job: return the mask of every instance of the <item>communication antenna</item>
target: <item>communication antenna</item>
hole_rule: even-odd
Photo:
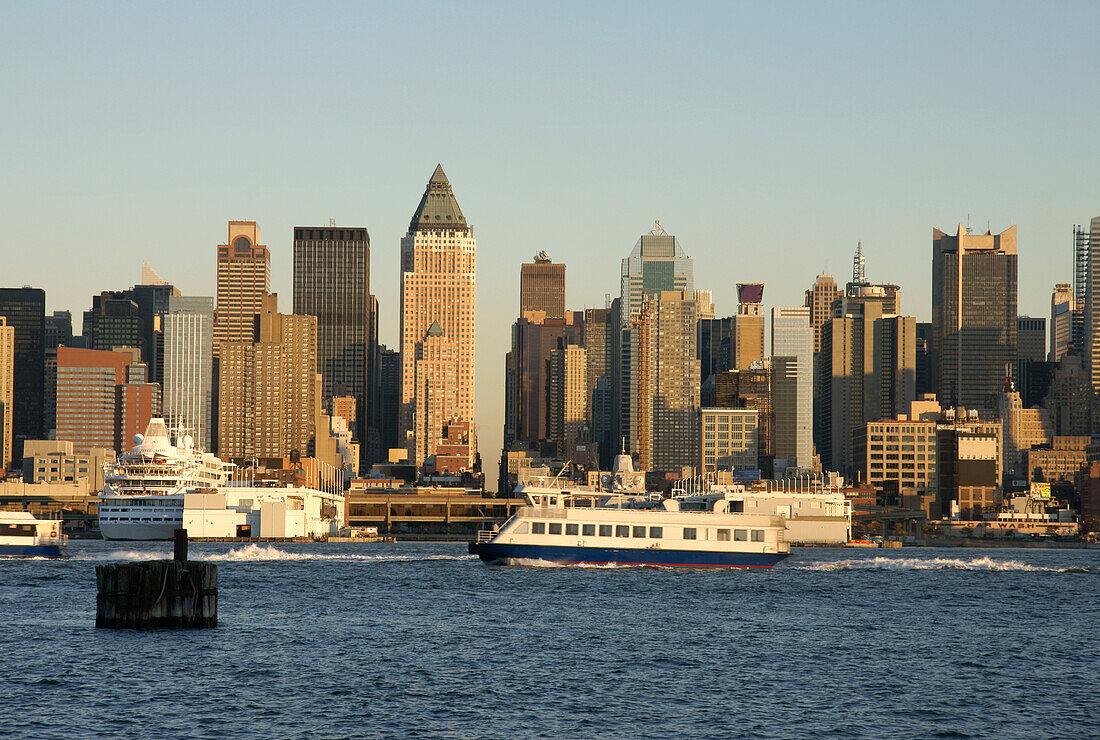
[[[329,220],[329,225],[330,227],[334,227],[336,226],[336,222],[335,218],[330,217]]]
[[[971,218],[970,214],[968,212],[968,217],[966,230],[966,234],[969,235],[972,233],[970,222]]]
[[[861,241],[857,241],[857,249],[853,261],[853,282],[860,284],[865,283],[865,259],[862,250]]]
[[[659,220],[655,219],[654,226],[649,233],[651,235],[656,235],[667,236],[667,232],[663,228],[660,223]]]

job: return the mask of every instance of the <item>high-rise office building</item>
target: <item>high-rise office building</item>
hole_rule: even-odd
[[[1007,368],[1011,370],[1016,358],[1017,332],[1017,239],[1015,225],[999,234],[972,234],[960,224],[955,236],[933,229],[932,287],[933,365],[937,398],[946,406],[963,406],[970,409],[993,408],[1004,383]]]
[[[108,351],[59,347],[57,352],[57,385],[56,438],[71,442],[76,453],[88,453],[94,448],[107,448],[119,453],[130,450],[134,435],[144,431],[151,417],[160,414],[160,386],[147,380],[148,367],[140,359],[140,350],[136,347]]]
[[[765,356],[765,319],[762,307],[764,285],[756,283],[737,283],[739,305],[737,314],[733,318],[733,330],[731,340],[732,354],[731,369],[748,369],[756,363],[761,363]]]
[[[641,310],[643,299],[664,291],[685,291],[694,292],[693,261],[686,253],[675,236],[669,235],[657,222],[650,232],[641,236],[628,257],[621,261],[621,298],[623,306],[621,320],[624,327],[629,327],[631,321]]]
[[[83,334],[89,349],[100,351],[111,351],[118,347],[129,347],[141,349],[143,362],[150,356],[150,351],[144,342],[142,320],[137,303],[130,291],[104,291],[93,297],[92,308],[83,314]]]
[[[375,354],[370,276],[370,243],[367,228],[294,227],[293,299],[294,315],[314,315],[318,321],[318,340],[317,353],[318,371],[322,376],[322,397],[326,402],[337,396],[350,395],[356,399],[356,418],[347,420],[356,438],[364,441],[369,415],[369,393],[370,363]],[[360,449],[365,453],[368,447],[365,443]]]
[[[0,473],[6,470],[13,461],[12,453],[13,445],[12,433],[13,425],[13,414],[15,359],[15,327],[8,325],[6,317],[0,316]]]
[[[1073,265],[1074,269],[1072,315],[1072,328],[1071,351],[1083,355],[1085,351],[1085,317],[1086,301],[1088,290],[1090,255],[1090,229],[1079,225],[1073,225]]]
[[[1071,283],[1058,283],[1052,292],[1051,301],[1050,332],[1050,347],[1048,359],[1052,362],[1058,362],[1070,351],[1073,335],[1073,315],[1074,301]]]
[[[700,378],[702,383],[717,373],[726,371],[732,368],[734,317],[700,319],[698,323],[697,344],[701,369]]]
[[[572,345],[580,346],[585,335],[580,313],[567,311],[565,318],[547,318],[540,312],[530,312],[513,324],[513,345],[507,359],[509,375],[512,379],[512,395],[506,398],[506,414],[514,419],[512,434],[506,433],[505,444],[520,442],[528,446],[537,446],[540,441],[551,438],[549,412],[550,377],[549,370],[552,351]]]
[[[73,346],[74,335],[73,337],[72,316],[71,311],[54,311],[51,316],[45,316],[45,337],[46,349],[55,349],[60,346]]]
[[[1017,360],[1040,362],[1045,361],[1047,357],[1046,350],[1046,319],[1042,317],[1036,317],[1018,316],[1017,321]]]
[[[836,284],[833,275],[819,274],[814,284],[805,294],[805,306],[810,309],[810,318],[814,333],[814,353],[820,352],[820,337],[821,327],[834,316],[838,309],[842,294]]]
[[[772,387],[772,369],[765,362],[761,366],[746,370],[731,370],[719,373],[714,378],[714,407],[728,409],[754,409],[757,413],[757,434],[758,448],[756,458],[756,467],[760,468],[764,477],[772,478],[775,446],[775,418]]]
[[[225,341],[242,342],[252,342],[255,316],[261,312],[264,297],[270,291],[270,254],[267,247],[259,243],[260,231],[255,221],[229,221],[227,242],[217,246],[217,289],[214,330],[214,357],[219,357],[219,345]]]
[[[316,369],[317,317],[279,314],[277,308],[277,294],[267,294],[263,298],[260,309],[254,318],[254,333],[247,341],[228,341],[223,344],[219,363],[218,454],[224,459],[238,460],[259,457],[288,457],[295,451],[304,456],[309,456],[316,434],[318,384]]]
[[[563,318],[565,314],[565,264],[552,262],[545,251],[535,255],[533,263],[525,263],[521,264],[520,283],[520,317],[530,311],[544,312],[547,318]]]
[[[169,425],[186,428],[198,447],[208,451],[213,450],[213,339],[214,297],[184,297],[172,296],[170,300],[168,312],[164,318],[164,374],[163,397],[164,415]]]
[[[388,460],[388,450],[403,446],[399,436],[399,414],[400,410],[402,362],[400,353],[380,344],[376,355],[377,359],[376,385],[372,400],[379,440],[378,444],[381,461]]]
[[[1083,347],[1086,367],[1094,393],[1100,391],[1100,217],[1091,218],[1087,251],[1087,277],[1084,301],[1084,322]]]
[[[586,384],[588,396],[588,424],[593,441],[599,444],[601,469],[610,469],[611,456],[618,451],[618,445],[613,443],[614,426],[612,415],[613,402],[611,390],[612,386],[614,349],[613,336],[619,328],[610,309],[585,309],[584,314],[582,343],[586,352]]]
[[[884,313],[887,297],[878,285],[861,288],[861,302],[849,304],[856,312],[832,319],[822,327],[821,362],[821,398],[815,408],[818,450],[825,468],[853,477],[860,462],[853,457],[854,432],[869,421],[894,417],[907,411],[915,396],[915,351],[916,319]],[[874,294],[879,294],[882,300],[872,300]]]
[[[631,406],[631,451],[637,455],[642,468],[659,473],[679,475],[684,468],[698,465],[697,447],[700,400],[699,363],[696,352],[697,317],[698,305],[693,291],[663,291],[643,300],[641,313],[633,320],[631,332],[631,387],[634,395]]]
[[[633,441],[631,404],[636,395],[630,385],[634,374],[630,365],[632,354],[631,324],[641,310],[643,300],[665,291],[686,291],[694,293],[693,261],[686,253],[676,237],[668,234],[657,221],[649,233],[641,235],[630,254],[621,262],[621,280],[617,311],[621,328],[614,340],[618,345],[614,360],[616,364],[612,382],[613,411],[616,415],[619,436]]]
[[[918,322],[916,326],[915,369],[916,397],[920,398],[927,394],[934,394],[933,373],[931,362],[931,348],[933,325],[929,322]]]
[[[413,463],[419,464],[435,452],[433,440],[441,439],[442,429],[428,431],[417,420],[418,410],[444,403],[443,399],[416,398],[417,390],[435,389],[447,395],[446,405],[437,416],[469,421],[472,429],[475,419],[474,321],[475,314],[476,239],[457,202],[450,183],[441,166],[437,166],[412,217],[407,234],[401,241],[401,302],[400,325],[402,362],[401,399],[401,431]],[[453,395],[447,385],[453,377]],[[437,377],[427,377],[423,373],[438,373]]]
[[[784,459],[789,467],[808,468],[813,465],[813,328],[810,322],[810,308],[804,307],[772,307],[772,391],[775,420],[775,459]]]
[[[12,429],[12,459],[21,460],[23,455],[23,443],[27,440],[42,439],[44,435],[45,357],[45,291],[38,288],[24,287],[20,288],[0,288],[0,316],[6,317],[8,326],[14,327],[14,390]]]
[[[582,433],[587,425],[588,408],[587,361],[585,348],[575,345],[566,345],[550,352],[549,375],[549,437],[555,444],[559,455],[565,455],[570,446],[575,445],[582,440]]]
[[[49,437],[56,427],[56,395],[57,347],[62,346],[78,347],[83,346],[83,337],[74,337],[72,327],[72,315],[70,311],[54,311],[52,315],[45,317],[45,358],[43,408],[43,422],[44,436]]]

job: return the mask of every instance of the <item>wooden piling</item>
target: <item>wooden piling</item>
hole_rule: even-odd
[[[96,628],[198,628],[215,627],[217,623],[217,566],[211,563],[174,560],[160,560],[128,563],[111,563],[96,566],[97,594]]]

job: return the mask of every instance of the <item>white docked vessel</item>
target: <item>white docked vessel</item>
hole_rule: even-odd
[[[0,557],[34,557],[59,558],[64,556],[63,546],[68,539],[62,532],[60,520],[39,520],[30,513],[23,511],[0,511]]]
[[[343,521],[344,496],[305,487],[279,485],[271,481],[232,480],[235,466],[194,448],[193,438],[177,430],[169,430],[161,418],[150,419],[145,435],[136,435],[133,449],[105,467],[105,488],[98,498],[100,531],[105,540],[170,540],[175,529],[185,528],[192,537],[317,537],[337,533]]]
[[[479,532],[477,541],[469,543],[469,551],[485,561],[528,559],[567,563],[603,563],[704,567],[770,567],[790,555],[784,516],[735,512],[732,504],[738,494],[730,492],[679,493],[667,498],[639,491],[629,456],[621,455],[616,459],[615,486],[618,490],[604,491],[571,490],[549,486],[526,486],[519,489],[527,504],[497,530]]]

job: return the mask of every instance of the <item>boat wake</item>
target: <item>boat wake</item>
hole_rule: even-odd
[[[197,552],[192,547],[189,558],[197,561],[234,563],[257,562],[320,561],[373,563],[404,562],[451,561],[469,560],[473,556],[438,554],[370,554],[350,552],[335,553],[329,552],[291,552],[269,545],[263,546],[253,543],[233,548],[226,552]],[[99,562],[139,561],[169,559],[173,556],[171,551],[116,550],[108,553],[80,554],[72,559]]]
[[[848,559],[833,561],[820,561],[803,564],[791,564],[791,568],[797,570],[826,571],[868,570],[912,570],[916,571],[925,570],[995,571],[1046,572],[1075,572],[1088,573],[1093,572],[1086,568],[1055,568],[1038,566],[1015,560],[997,560],[987,556],[966,559],[962,558],[901,558],[879,557],[863,559]]]

